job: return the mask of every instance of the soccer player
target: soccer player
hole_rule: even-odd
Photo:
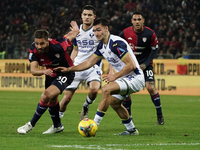
[[[97,38],[100,42],[97,49],[91,57],[86,61],[76,66],[70,67],[69,68],[63,67],[58,67],[54,70],[64,72],[73,71],[79,71],[84,70],[91,67],[97,62],[103,58],[105,58],[112,66],[116,71],[118,73],[112,74],[104,75],[102,80],[108,83],[102,87],[102,96],[94,120],[97,123],[98,127],[109,106],[110,105],[116,112],[121,119],[127,130],[123,132],[115,135],[140,135],[134,124],[132,120],[129,116],[128,112],[121,104],[124,99],[132,93],[135,93],[141,90],[145,85],[144,77],[143,72],[140,68],[136,58],[130,47],[126,41],[120,37],[110,34],[107,20],[103,18],[100,18],[94,21],[93,27],[94,33]]]
[[[73,39],[78,35],[79,31],[78,24],[74,21],[72,21],[71,24],[72,27],[70,27],[71,31],[62,38],[54,39],[49,38],[49,32],[44,29],[36,30],[34,34],[34,42],[31,46],[29,50],[29,59],[31,68],[31,72],[33,76],[38,76],[45,75],[46,78],[45,83],[45,89],[41,96],[35,112],[32,119],[27,123],[23,126],[18,128],[17,132],[21,134],[25,134],[32,130],[40,118],[47,109],[48,108],[53,124],[47,131],[43,132],[43,134],[47,134],[56,133],[63,131],[65,127],[61,123],[59,116],[59,104],[58,97],[66,87],[73,81],[76,72],[65,73],[57,72],[52,69],[59,66],[69,67],[74,65],[71,59],[66,50],[72,44],[71,41]],[[44,69],[40,69],[39,66],[47,67]]]
[[[101,60],[95,64],[91,67],[86,70],[79,72],[75,72],[75,78],[73,82],[67,87],[66,87],[64,96],[60,103],[60,118],[62,118],[66,109],[68,104],[71,100],[80,83],[84,80],[86,81],[89,87],[89,92],[86,99],[85,103],[83,105],[82,110],[80,116],[80,120],[87,118],[88,115],[89,105],[93,103],[97,96],[99,88],[100,90],[101,80],[101,75],[102,71],[101,70],[102,62]],[[79,26],[80,30],[80,32],[77,37],[73,40],[73,50],[71,56],[72,60],[74,61],[74,65],[77,65],[87,60],[94,52],[99,42],[96,38],[93,31],[93,24],[94,20],[96,17],[96,10],[93,6],[89,5],[87,5],[83,7],[81,17],[83,22],[84,23]]]
[[[145,78],[145,84],[148,91],[151,97],[151,99],[155,106],[157,113],[157,124],[159,125],[163,125],[164,123],[164,119],[161,108],[160,96],[155,87],[155,83],[153,69],[153,60],[155,57],[157,53],[158,49],[158,41],[155,32],[151,29],[143,25],[145,20],[142,13],[137,11],[133,13],[133,15],[131,20],[133,25],[123,30],[120,34],[120,36],[126,40],[131,47],[140,65],[140,68],[143,70]],[[129,112],[130,116],[131,114],[131,99],[130,97],[123,101],[124,108],[125,106]]]

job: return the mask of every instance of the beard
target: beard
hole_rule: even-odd
[[[47,47],[43,48],[39,48],[39,50],[37,47],[37,50],[39,54],[43,54],[46,53]]]

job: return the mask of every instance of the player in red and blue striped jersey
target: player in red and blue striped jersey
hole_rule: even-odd
[[[161,107],[160,97],[155,87],[155,82],[153,70],[153,60],[155,57],[157,53],[158,47],[158,41],[155,32],[151,29],[143,25],[145,20],[142,13],[140,12],[134,12],[134,13],[131,20],[133,25],[133,26],[127,28],[123,30],[120,34],[120,36],[126,40],[128,42],[137,58],[139,65],[140,63],[140,68],[143,70],[145,78],[145,84],[148,91],[151,97],[151,99],[155,106],[157,113],[157,123],[158,125],[162,125],[164,124],[164,120]],[[124,101],[123,104],[127,109],[131,117],[131,99],[130,97]]]
[[[68,85],[70,85],[74,78],[75,74],[74,72],[66,73],[57,72],[52,69],[60,66],[65,67],[69,67],[74,65],[67,51],[67,47],[71,46],[71,40],[75,38],[79,34],[79,30],[78,26],[75,21],[72,21],[71,24],[72,27],[70,27],[71,31],[62,38],[54,39],[49,38],[49,32],[44,29],[36,30],[34,34],[34,42],[31,46],[29,50],[29,59],[31,68],[31,72],[33,76],[38,76],[45,75],[46,78],[45,83],[45,89],[40,98],[40,102],[38,104],[35,112],[32,119],[27,123],[23,126],[17,129],[18,133],[25,134],[32,130],[35,125],[40,118],[47,109],[48,108],[51,118],[53,122],[53,126],[46,131],[42,133],[44,134],[57,133],[63,131],[65,127],[61,123],[59,116],[59,104],[58,97]],[[38,68],[40,66],[46,67],[44,69]]]

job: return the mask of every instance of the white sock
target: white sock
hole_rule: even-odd
[[[62,118],[63,117],[65,112],[60,112],[59,110],[59,118]]]
[[[132,129],[136,127],[135,126],[132,120],[128,123],[124,124],[127,130],[132,131],[134,130]]]
[[[100,123],[103,118],[104,117],[100,117],[100,116],[96,114],[94,118],[95,123],[96,121],[96,123],[98,127]]]
[[[82,105],[85,107],[87,107],[95,101],[95,99],[93,100],[90,99],[88,95],[87,96],[85,103]]]

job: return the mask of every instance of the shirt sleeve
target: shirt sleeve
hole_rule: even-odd
[[[115,53],[120,59],[124,59],[123,58],[127,53],[128,55],[128,51],[126,43],[122,41],[118,40],[118,41],[113,42],[112,47],[112,49],[111,49],[113,53]]]

